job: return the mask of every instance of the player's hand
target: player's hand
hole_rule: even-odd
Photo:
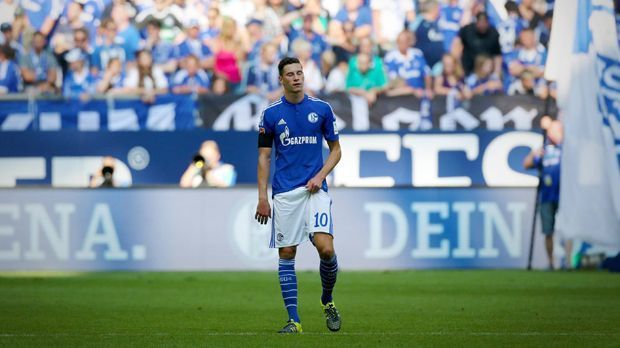
[[[322,185],[323,179],[316,176],[315,176],[307,182],[306,187],[307,190],[311,193],[315,193],[319,191],[321,189]]]
[[[268,221],[271,216],[271,208],[269,203],[267,199],[259,199],[259,200],[256,211],[255,218],[260,224],[267,224]]]

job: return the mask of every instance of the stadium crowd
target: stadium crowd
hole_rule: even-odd
[[[272,100],[280,96],[277,66],[279,58],[288,55],[298,56],[304,65],[307,93],[313,95],[343,91],[362,96],[371,104],[380,95],[413,95],[421,99],[443,94],[461,100],[477,95],[506,94],[510,95],[527,94],[545,98],[554,93],[554,86],[543,79],[543,73],[551,24],[553,0],[506,1],[503,8],[492,7],[490,1],[476,0],[136,0],[2,0],[0,4],[0,94],[21,93],[60,94],[67,98],[87,99],[96,94],[141,95],[145,101],[165,93],[258,93]]]

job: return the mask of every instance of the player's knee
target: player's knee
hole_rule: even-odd
[[[328,260],[332,259],[335,253],[334,249],[332,245],[324,245],[324,246],[317,247],[320,258],[324,260]]]
[[[296,254],[296,248],[294,247],[284,247],[279,249],[279,257],[282,259],[294,259]]]

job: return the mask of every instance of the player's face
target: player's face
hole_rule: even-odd
[[[283,87],[286,92],[294,93],[298,93],[303,92],[304,84],[304,75],[303,70],[301,64],[296,63],[284,66],[282,74],[280,77],[280,81]]]

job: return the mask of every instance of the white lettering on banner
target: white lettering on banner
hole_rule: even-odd
[[[0,260],[18,260],[20,256],[20,246],[18,242],[14,241],[15,242],[10,243],[10,248],[6,249],[0,249]],[[0,204],[0,218],[4,215],[8,216],[13,220],[18,220],[20,215],[19,214],[19,206],[16,204]],[[9,237],[13,237],[15,234],[15,230],[12,226],[0,225],[0,245],[4,245],[6,243],[2,239]]]
[[[415,235],[416,245],[411,253],[411,258],[449,258],[451,253],[453,258],[476,258],[476,251],[471,245],[471,230],[470,217],[476,206],[475,202],[453,202],[451,211],[457,215],[457,236],[456,245],[451,245],[449,240],[445,238],[440,241],[438,247],[432,247],[430,241],[431,236],[438,236],[444,233],[445,228],[442,223],[431,223],[431,214],[438,214],[440,219],[445,221],[450,218],[450,204],[445,202],[426,202],[422,203],[412,203],[411,210],[416,215],[417,223],[414,231]],[[480,258],[500,258],[500,250],[496,247],[494,236],[498,235],[510,258],[520,258],[522,250],[522,241],[523,217],[527,204],[520,202],[513,202],[506,204],[507,217],[503,214],[498,204],[494,202],[478,202],[477,207],[483,221],[482,236],[483,242],[477,253]],[[410,229],[406,214],[398,205],[390,202],[369,202],[364,205],[364,211],[368,212],[369,224],[369,244],[364,256],[371,259],[387,259],[396,257],[402,253],[406,247]],[[387,230],[383,227],[384,218],[392,218],[395,227],[393,231]],[[392,245],[385,244],[385,238],[394,234]]]
[[[488,186],[494,187],[501,186],[524,187],[530,187],[537,186],[538,182],[538,178],[534,176],[514,171],[508,164],[508,158],[511,151],[517,147],[522,146],[528,147],[532,149],[542,147],[543,143],[542,135],[530,132],[508,132],[497,137],[487,146],[482,163],[482,170],[485,181]]]
[[[478,155],[478,139],[476,135],[472,134],[458,134],[456,135],[404,135],[402,141],[403,147],[410,149],[412,154],[412,185],[419,187],[456,187],[454,186],[466,187],[471,186],[471,179],[468,177],[439,177],[438,173],[439,167],[438,158],[441,151],[464,151],[468,160],[475,160]]]
[[[17,179],[45,179],[46,175],[45,157],[9,157],[7,158],[0,158],[0,187],[15,187]]]
[[[103,253],[106,260],[128,260],[128,253],[121,249],[117,233],[108,204],[100,203],[96,204],[90,221],[82,248],[75,255],[77,260],[95,260],[96,256],[94,249],[95,245],[105,245],[108,249]],[[100,225],[102,233],[98,233]]]
[[[408,231],[408,225],[406,215],[396,204],[389,202],[374,202],[364,204],[364,210],[369,213],[370,239],[370,248],[364,252],[367,258],[382,259],[393,258],[400,254],[406,246]],[[390,216],[393,220],[395,225],[394,235],[394,240],[390,246],[384,246],[384,232],[382,226],[382,215]]]
[[[341,135],[342,139],[340,143],[342,148],[342,152],[347,154],[340,159],[340,165],[335,168],[333,172],[334,181],[333,182],[335,186],[363,187],[389,187],[394,186],[395,182],[393,178],[388,176],[380,177],[371,177],[361,178],[359,173],[360,163],[360,156],[362,151],[376,151],[385,152],[387,160],[393,162],[397,161],[400,157],[401,147],[400,135],[396,134],[374,134],[370,135]]]
[[[30,218],[30,249],[26,251],[24,257],[28,260],[43,260],[47,257],[45,253],[41,248],[40,237],[43,231],[56,257],[61,260],[65,260],[69,259],[69,251],[70,247],[69,234],[69,223],[70,215],[75,212],[75,205],[71,204],[55,204],[54,209],[59,217],[60,225],[58,229],[52,222],[45,208],[42,204],[25,204],[24,209]]]
[[[212,129],[218,131],[223,131],[232,129],[242,131],[257,130],[258,121],[262,113],[261,112],[268,104],[268,100],[257,95],[253,94],[248,94],[228,106],[216,119],[213,124]],[[255,112],[252,111],[253,105]]]
[[[75,216],[82,216],[76,213],[78,205],[70,203],[56,203],[48,210],[44,204],[36,203],[23,204],[28,224],[22,240],[30,239],[23,242],[30,244],[23,254],[23,259],[29,261],[61,260],[66,261],[70,260],[72,256],[71,230],[71,219]],[[75,260],[91,261],[98,258],[95,249],[103,247],[105,251],[101,255],[105,261],[123,261],[129,259],[129,253],[122,249],[109,206],[104,203],[99,203],[94,206],[81,248],[73,255]],[[21,246],[15,233],[15,227],[7,224],[0,224],[0,260],[11,260],[16,261],[22,259]],[[5,223],[7,215],[17,225],[20,221],[20,206],[16,204],[0,204],[0,223]],[[147,250],[145,246],[137,244],[132,246],[131,259],[141,261],[146,260]],[[57,216],[58,225],[53,224],[55,219],[50,215]],[[11,242],[6,242],[11,236],[15,240]],[[50,214],[49,210],[53,210],[55,214]],[[48,243],[43,243],[44,238]]]
[[[412,203],[411,210],[417,214],[417,240],[416,247],[412,252],[412,257],[417,258],[449,258],[449,241],[446,239],[441,239],[439,248],[431,248],[430,243],[431,235],[438,235],[444,233],[444,228],[442,224],[430,224],[430,217],[431,213],[437,213],[441,219],[448,219],[448,204],[443,202],[432,202],[428,203]]]

